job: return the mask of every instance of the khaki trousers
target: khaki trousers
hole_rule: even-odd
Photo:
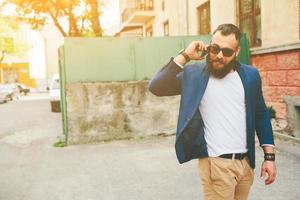
[[[247,157],[242,160],[235,159],[231,159],[216,157],[211,157],[207,158],[203,158],[199,159],[199,167],[200,177],[202,181],[203,188],[205,200],[246,200],[249,194],[250,188],[253,183],[253,178],[254,176],[253,169],[250,167],[249,162]]]

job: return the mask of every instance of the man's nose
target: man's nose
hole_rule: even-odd
[[[217,55],[218,58],[223,58],[223,54],[221,50]]]

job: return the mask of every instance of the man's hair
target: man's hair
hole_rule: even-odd
[[[214,34],[218,31],[220,31],[222,35],[227,36],[231,34],[234,34],[237,41],[239,42],[241,38],[241,33],[238,27],[232,24],[222,24],[217,27],[217,29],[212,33]]]

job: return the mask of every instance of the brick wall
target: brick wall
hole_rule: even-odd
[[[252,55],[251,58],[252,65],[257,67],[260,72],[262,79],[263,92],[267,105],[272,106],[276,110],[276,114],[278,119],[286,119],[287,115],[287,106],[283,99],[283,97],[287,95],[292,96],[300,96],[300,50],[289,50],[291,51],[286,51],[256,55]]]

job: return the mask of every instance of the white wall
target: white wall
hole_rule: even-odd
[[[163,12],[162,7],[162,0],[155,0],[154,3],[154,8],[156,15],[156,16],[152,23],[153,23],[153,36],[163,36],[164,34],[163,23],[168,20],[169,20],[170,27],[171,25],[170,19],[172,22],[175,19],[171,20],[171,6],[172,0],[166,0],[165,1],[165,9]],[[175,33],[171,33],[171,26],[170,28],[170,34],[174,34]],[[176,2],[178,0],[173,0],[174,1]],[[151,23],[152,22],[148,23],[151,24]],[[173,8],[172,6],[172,10]],[[172,5],[173,6],[173,3]],[[173,25],[173,22],[172,23]],[[172,30],[173,32],[173,29]]]
[[[46,75],[47,83],[49,84],[51,79],[54,74],[59,73],[58,53],[58,49],[62,44],[63,46],[63,38],[60,33],[54,25],[46,25],[40,32],[43,37],[45,45],[45,48],[43,52],[45,55],[46,71]]]
[[[13,33],[13,36],[16,41],[21,41],[26,47],[26,51],[24,52],[11,55],[7,54],[4,60],[4,63],[29,63],[29,77],[36,80],[37,84],[37,90],[43,90],[46,82],[46,71],[45,44],[44,40],[42,36],[38,31],[34,30],[27,24],[19,23],[19,30]]]
[[[189,14],[188,12],[189,20],[189,34],[192,35],[198,35],[198,24],[197,7],[198,7],[204,3],[208,1],[206,0],[189,0]]]
[[[299,0],[278,0],[274,1],[268,0],[261,0],[262,47],[299,42]],[[153,26],[153,36],[164,36],[163,23],[167,20],[169,20],[169,31],[171,36],[184,35],[198,35],[198,23],[197,8],[209,0],[165,0],[165,11],[162,11],[161,6],[162,0],[154,0],[154,7],[156,14],[155,19],[149,22],[144,27]],[[210,0],[211,26],[211,33],[215,30],[219,24],[228,23],[238,24],[237,13],[237,0]],[[188,13],[186,13],[186,7],[188,1]],[[187,27],[187,16],[188,15],[189,24]],[[189,31],[186,30],[189,26]]]
[[[227,1],[221,0],[212,0],[210,1],[211,13],[211,32],[213,32],[218,26],[218,25],[226,23],[231,23],[236,25],[236,1],[234,0],[225,0]]]
[[[165,0],[165,9],[163,12],[162,7],[162,0],[158,0],[154,1],[154,8],[156,15],[155,19],[151,21],[146,24],[146,28],[152,24],[153,28],[153,36],[163,36],[164,34],[163,24],[168,20],[169,22],[169,30],[170,36],[186,35],[187,33],[186,12],[186,1],[180,0]]]
[[[236,8],[235,10],[236,5],[235,0],[210,0],[210,4],[211,24],[211,32],[212,32],[216,29],[219,24],[226,23],[231,23],[236,24]],[[198,23],[197,8],[207,2],[209,0],[189,0],[189,31],[190,35],[197,35],[198,33]]]
[[[299,42],[299,0],[277,0],[270,4],[270,0],[261,0],[261,9],[262,31],[262,46],[271,46],[290,43],[295,42]]]

